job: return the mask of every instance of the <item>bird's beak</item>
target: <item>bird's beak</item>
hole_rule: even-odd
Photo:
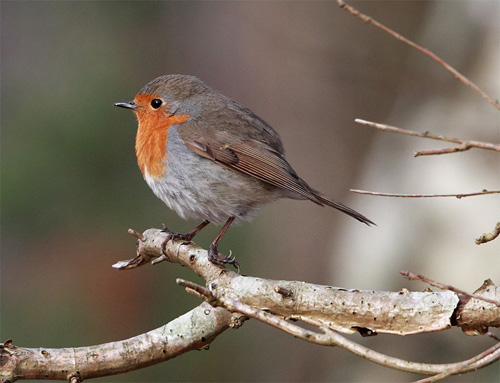
[[[130,101],[126,102],[120,102],[114,103],[114,106],[130,109],[135,111],[139,109],[139,108],[135,103],[134,101]]]

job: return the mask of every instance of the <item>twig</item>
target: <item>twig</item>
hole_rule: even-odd
[[[337,0],[340,7],[346,10],[366,23],[374,26],[384,31],[399,40],[405,43],[431,58],[450,72],[461,82],[472,89],[496,108],[500,110],[500,103],[489,96],[483,91],[479,87],[456,70],[439,57],[429,50],[422,47],[375,20],[368,16],[363,14],[351,6],[348,5],[341,0]]]
[[[478,245],[491,241],[498,237],[500,234],[500,222],[498,222],[492,232],[483,234],[474,241]]]
[[[495,334],[490,331],[489,330],[486,335],[500,342],[500,337],[499,337]]]
[[[500,302],[496,300],[492,299],[476,294],[472,294],[460,289],[454,287],[450,285],[446,285],[428,278],[422,275],[412,273],[404,270],[399,273],[409,280],[417,280],[426,283],[443,290],[447,290],[472,298],[478,299],[495,305],[500,308]]]
[[[474,147],[470,142],[464,142],[454,147],[443,148],[439,149],[426,149],[414,152],[414,157],[429,155],[433,155],[446,154],[466,151]]]
[[[425,198],[448,197],[454,197],[460,199],[464,197],[484,195],[491,194],[496,194],[500,193],[500,190],[488,190],[484,189],[479,192],[466,193],[452,194],[410,194],[388,193],[368,191],[355,189],[350,189],[350,191],[355,193],[362,194],[377,196],[389,197],[410,198]],[[500,226],[500,222],[498,225]]]
[[[496,344],[481,353],[470,359],[466,361],[458,363],[457,367],[433,376],[418,381],[415,383],[429,383],[438,381],[452,375],[461,373],[461,371],[473,364],[480,361],[485,358],[489,356],[496,351],[500,347],[500,343],[496,343]]]
[[[375,363],[391,368],[414,373],[429,374],[443,373],[460,368],[461,373],[474,370],[494,362],[500,358],[500,342],[487,350],[489,359],[475,357],[464,362],[445,364],[432,364],[411,362],[386,355],[370,349],[350,340],[335,332],[314,322],[306,321],[318,327],[323,332],[316,332],[305,329],[293,323],[273,314],[243,303],[237,300],[223,295],[189,281],[177,279],[177,283],[182,286],[186,287],[188,291],[192,290],[202,295],[209,301],[225,308],[233,312],[238,312],[246,316],[260,321],[303,340],[313,343],[328,346],[339,346],[355,354]]]
[[[142,241],[144,241],[144,238],[142,234],[138,232],[133,229],[129,228],[128,231],[128,233],[134,236]]]
[[[423,133],[399,128],[387,125],[368,121],[361,119],[354,119],[357,123],[375,128],[380,130],[397,133],[413,136],[438,140],[448,142],[456,143],[459,145],[452,148],[436,149],[424,150],[415,152],[415,157],[425,155],[445,154],[455,152],[464,151],[473,148],[477,148],[496,151],[500,152],[500,145],[485,142],[470,140],[465,140],[451,137],[447,137],[440,135],[436,135],[429,132],[425,132]]]
[[[275,289],[275,292],[281,295],[286,298],[292,297],[293,296],[293,292],[290,290],[286,288],[279,286],[275,286],[274,291]]]

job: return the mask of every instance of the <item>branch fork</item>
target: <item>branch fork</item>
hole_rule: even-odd
[[[130,230],[138,240],[136,258],[116,263],[113,267],[127,270],[150,263],[157,264],[160,260],[184,265],[205,279],[206,286],[179,279],[178,284],[204,300],[198,307],[159,328],[126,340],[87,347],[59,349],[15,347],[10,340],[0,346],[0,381],[12,382],[18,379],[49,379],[76,382],[92,378],[122,373],[165,361],[188,351],[204,349],[221,333],[229,328],[239,328],[248,317],[258,320],[305,341],[328,346],[338,346],[373,362],[399,370],[430,375],[469,372],[500,360],[500,341],[480,355],[463,362],[447,364],[429,364],[404,361],[369,349],[340,335],[358,332],[362,335],[389,334],[405,335],[445,330],[454,325],[459,326],[469,335],[484,334],[488,327],[500,327],[500,308],[495,304],[486,301],[482,297],[496,301],[500,300],[500,289],[489,280],[473,295],[466,296],[452,291],[434,292],[412,292],[405,289],[399,292],[384,292],[353,290],[294,281],[270,280],[241,275],[213,264],[208,259],[207,251],[190,242],[168,241],[163,252],[162,244],[168,234],[159,229],[150,229],[141,234]],[[300,321],[316,327],[316,331],[300,327]]]

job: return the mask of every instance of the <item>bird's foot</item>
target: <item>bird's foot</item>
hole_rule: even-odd
[[[176,232],[173,232],[170,230],[163,224],[162,232],[164,232],[168,234],[166,238],[163,242],[161,247],[163,255],[166,255],[165,250],[166,252],[166,245],[168,241],[173,240],[171,241],[181,240],[187,242],[191,242],[195,235],[201,231],[205,227],[209,224],[209,221],[205,220],[190,232],[184,234]]]
[[[174,241],[179,240],[190,242],[194,236],[192,232],[187,233],[183,234],[184,233],[173,232],[163,225],[162,232],[166,233],[168,234],[164,241],[162,243],[161,248],[162,252],[166,257],[166,245],[170,240]]]
[[[237,270],[239,274],[240,272],[240,266],[238,262],[236,261],[234,256],[232,256],[231,251],[229,256],[225,256],[222,254],[218,252],[217,247],[213,244],[211,244],[208,250],[208,257],[209,261],[215,264],[220,266],[224,266],[225,264],[229,264],[234,266]]]
[[[167,242],[169,240],[177,241],[175,240],[181,240],[189,242],[191,241],[197,232],[195,233],[192,232],[184,233],[173,232],[169,229],[163,225],[163,227],[161,231],[168,234],[167,238]]]

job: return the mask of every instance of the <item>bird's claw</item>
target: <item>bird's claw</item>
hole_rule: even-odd
[[[169,235],[169,239],[173,240],[171,241],[181,240],[187,242],[191,242],[194,236],[191,232],[189,233],[184,233],[172,232],[168,230],[169,231],[164,231],[167,232]]]
[[[208,252],[208,257],[209,261],[217,265],[222,266],[223,266],[227,264],[233,265],[237,270],[239,274],[240,270],[240,266],[238,262],[236,260],[231,251],[230,252],[229,256],[225,256],[222,254],[218,252],[216,247],[212,245],[210,245]]]
[[[166,255],[166,245],[170,240],[174,241],[179,240],[185,241],[182,243],[185,244],[191,242],[193,235],[192,233],[188,233],[184,234],[183,233],[173,232],[167,228],[163,223],[162,226],[163,224],[162,232],[167,233],[167,237],[165,239],[162,243],[161,248],[163,254]]]

